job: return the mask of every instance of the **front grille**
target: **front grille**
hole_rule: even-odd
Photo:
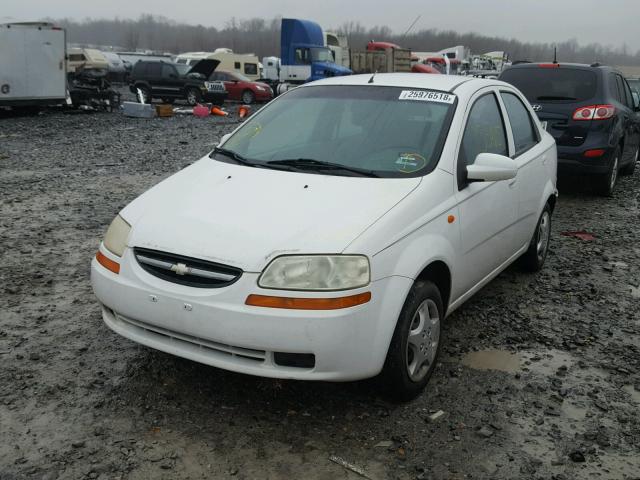
[[[212,262],[160,251],[135,247],[134,254],[139,265],[150,274],[167,281],[183,285],[199,288],[219,288],[230,285],[239,279],[243,272],[237,268]]]

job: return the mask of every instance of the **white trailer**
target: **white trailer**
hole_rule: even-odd
[[[57,105],[65,103],[67,98],[66,53],[66,35],[65,30],[48,23],[16,23],[0,24],[0,107]]]

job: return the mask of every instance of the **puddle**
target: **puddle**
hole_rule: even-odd
[[[496,349],[483,350],[470,352],[464,355],[461,360],[462,365],[477,370],[494,370],[508,373],[523,372],[530,372],[538,375],[549,376],[559,375],[563,377],[570,377],[574,379],[597,381],[606,377],[606,372],[595,368],[587,367],[569,353],[553,349],[544,351],[522,351],[517,353]]]
[[[462,359],[462,364],[470,368],[481,370],[495,370],[510,373],[516,372],[520,370],[520,359],[519,355],[507,351],[494,349],[495,350],[486,350],[470,352],[464,355]]]

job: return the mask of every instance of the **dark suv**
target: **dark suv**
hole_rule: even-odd
[[[638,96],[633,94],[623,76],[615,69],[597,64],[591,65],[550,63],[546,64],[523,63],[509,67],[502,72],[499,79],[514,85],[526,96],[546,129],[556,140],[558,152],[558,174],[592,175],[597,192],[610,196],[616,184],[618,173],[633,174],[640,144],[640,119],[638,115]]]
[[[162,61],[138,61],[133,68],[130,77],[130,91],[137,95],[140,90],[145,103],[150,103],[153,98],[160,98],[167,103],[171,103],[177,99],[185,99],[189,105],[195,105],[203,101],[214,104],[221,105],[227,96],[227,92],[223,82],[207,80],[219,64],[219,60],[205,59],[184,70],[184,66]]]

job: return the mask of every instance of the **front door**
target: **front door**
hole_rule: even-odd
[[[516,223],[518,202],[516,189],[511,186],[519,179],[491,182],[469,182],[466,177],[466,167],[474,163],[479,153],[492,153],[508,156],[509,150],[506,129],[494,89],[485,89],[477,93],[470,103],[462,139],[459,147],[457,166],[457,197],[462,249],[460,291],[455,293],[463,294],[472,288],[506,262],[517,250],[513,225]]]

